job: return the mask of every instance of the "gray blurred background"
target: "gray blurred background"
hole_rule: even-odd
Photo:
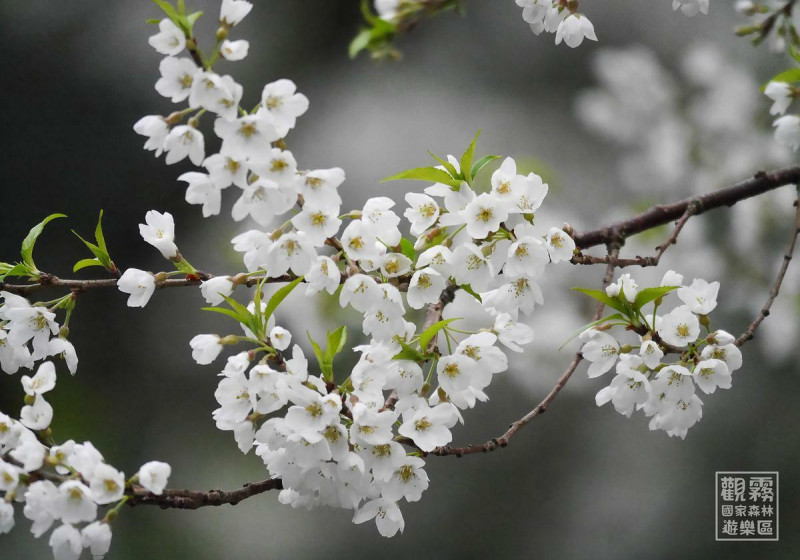
[[[796,308],[798,276],[793,275],[788,293],[777,305],[784,317],[745,350],[745,366],[734,374],[733,388],[704,398],[704,417],[683,442],[649,430],[641,414],[627,420],[608,407],[596,408],[593,396],[609,380],[588,380],[582,366],[548,413],[516,436],[508,448],[485,456],[429,458],[431,485],[420,502],[403,506],[406,533],[387,542],[371,524],[352,526],[349,512],[334,510],[297,511],[277,503],[277,494],[264,494],[239,505],[188,512],[143,507],[124,510],[113,526],[112,559],[335,558],[653,558],[797,558],[800,466]],[[642,44],[653,50],[667,69],[675,72],[688,45],[710,40],[739,68],[749,68],[758,84],[782,64],[732,36],[736,17],[725,1],[713,0],[711,14],[690,19],[672,12],[668,0],[585,2],[601,43],[555,48],[552,35],[533,37],[512,0],[466,1],[467,17],[448,14],[420,26],[399,44],[405,55],[401,62],[376,64],[364,57],[349,62],[345,49],[360,25],[356,0],[261,0],[233,36],[251,40],[246,62],[219,65],[245,86],[245,105],[256,100],[264,83],[283,77],[293,79],[312,104],[287,140],[302,168],[343,167],[345,208],[359,207],[367,197],[385,193],[399,201],[411,184],[379,184],[380,177],[428,163],[426,151],[460,153],[478,128],[483,130],[479,152],[510,155],[545,174],[551,185],[546,217],[555,226],[566,220],[581,230],[630,213],[644,204],[681,198],[696,188],[628,194],[618,176],[619,147],[591,133],[575,118],[575,94],[597,84],[590,68],[598,48]],[[67,230],[91,234],[100,208],[105,210],[105,235],[118,266],[157,270],[162,258],[139,237],[136,225],[152,207],[175,215],[180,249],[195,266],[216,274],[243,269],[228,240],[252,224],[236,224],[228,217],[235,187],[224,192],[223,215],[206,220],[183,200],[184,187],[174,179],[192,166],[186,161],[170,168],[144,150],[131,125],[144,114],[168,114],[171,104],[153,90],[160,58],[145,42],[155,29],[143,21],[160,15],[150,2],[57,2],[1,0],[0,19],[3,76],[0,181],[3,197],[0,260],[14,260],[26,231],[50,212],[64,212],[70,219],[52,222],[36,247],[39,268],[66,277],[85,249]],[[172,488],[229,489],[266,476],[258,456],[241,456],[230,434],[215,430],[211,415],[217,368],[193,364],[187,342],[195,333],[227,331],[226,318],[202,312],[199,289],[158,292],[144,310],[127,308],[121,293],[81,295],[70,330],[81,361],[76,377],[61,375],[56,390],[48,395],[57,412],[53,426],[57,439],[91,440],[112,464],[130,474],[149,459],[165,460],[173,466]],[[568,286],[597,286],[603,271],[553,267],[544,306],[532,316],[538,343],[490,386],[490,402],[466,413],[466,425],[455,430],[456,442],[479,442],[496,435],[541,400],[569,361],[574,347],[555,352],[571,331],[591,316],[591,309]],[[739,333],[767,292],[750,301],[746,291],[773,275],[789,224],[786,195],[775,194],[759,211],[761,245],[739,253],[716,234],[712,248],[701,249],[710,226],[729,233],[739,226],[716,214],[690,224],[684,243],[662,260],[663,266],[724,282],[714,324]],[[717,543],[714,539],[714,472],[718,470],[780,470],[780,543]],[[45,537],[35,542],[20,511],[14,532],[0,537],[2,560],[42,559],[50,555]],[[304,328],[320,331],[340,317],[320,316],[313,301],[294,301],[298,311],[278,317],[301,340]],[[17,415],[22,398],[18,376],[0,378],[0,410]],[[212,35],[219,2],[189,0],[190,7],[207,11],[198,25],[200,38]],[[758,99],[758,116],[768,128],[767,100]],[[659,242],[658,234],[642,243],[649,250]],[[658,281],[661,272],[646,272],[640,278]]]

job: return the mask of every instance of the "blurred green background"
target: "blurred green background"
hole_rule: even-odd
[[[143,507],[124,510],[115,525],[110,559],[339,558],[649,558],[797,558],[800,553],[800,464],[796,310],[788,295],[777,304],[790,318],[745,348],[745,366],[734,374],[733,388],[705,398],[704,417],[683,442],[651,431],[640,414],[627,421],[608,407],[596,408],[593,396],[605,382],[587,379],[583,365],[548,413],[517,435],[508,448],[485,456],[429,458],[430,487],[421,502],[404,505],[406,533],[387,542],[371,524],[352,526],[349,512],[334,510],[297,511],[279,504],[275,493],[258,496],[237,506],[186,512]],[[478,151],[546,163],[552,188],[546,204],[553,225],[568,221],[580,229],[631,213],[638,201],[670,201],[687,193],[656,191],[635,197],[620,191],[616,163],[620,150],[588,133],[574,115],[574,95],[593,84],[591,57],[601,47],[641,43],[654,50],[668,69],[674,69],[686,47],[697,40],[712,41],[738,65],[751,68],[761,82],[780,64],[732,36],[736,18],[727,2],[713,0],[711,15],[689,19],[671,12],[669,0],[585,2],[601,42],[572,49],[554,47],[552,35],[533,37],[512,0],[466,1],[467,17],[448,14],[422,25],[399,44],[405,55],[400,63],[374,64],[364,57],[349,62],[345,51],[360,22],[356,0],[263,0],[233,35],[251,40],[249,58],[219,67],[245,86],[245,101],[257,98],[264,82],[290,77],[311,100],[311,108],[287,140],[302,168],[344,167],[348,178],[341,190],[347,208],[360,206],[367,197],[385,193],[399,201],[408,185],[378,184],[381,177],[428,162],[427,148],[438,154],[461,151],[478,128],[483,130]],[[141,115],[170,112],[170,104],[153,90],[160,58],[145,42],[154,29],[143,22],[159,14],[149,1],[0,2],[0,44],[3,54],[1,182],[2,195],[1,260],[14,260],[26,231],[48,214],[61,211],[70,217],[50,225],[37,245],[37,263],[42,270],[66,277],[85,249],[67,231],[92,232],[99,209],[104,208],[106,237],[116,264],[155,270],[163,266],[160,255],[140,239],[136,225],[152,207],[175,215],[180,249],[196,267],[218,274],[243,268],[228,240],[250,226],[229,220],[234,193],[225,191],[222,216],[205,220],[183,201],[184,188],[174,178],[191,167],[187,161],[168,168],[143,149],[131,126]],[[266,476],[259,457],[240,455],[230,434],[216,431],[212,419],[217,367],[193,364],[187,342],[197,332],[227,332],[225,318],[198,310],[204,304],[198,290],[159,291],[144,310],[127,308],[121,293],[99,292],[80,296],[70,331],[81,361],[77,376],[60,375],[57,389],[47,396],[57,412],[53,426],[57,439],[92,440],[110,462],[130,475],[145,461],[158,458],[173,465],[172,488],[229,489]],[[479,442],[496,435],[543,397],[569,361],[573,347],[555,352],[571,331],[591,315],[590,306],[568,290],[572,285],[596,286],[603,271],[553,267],[545,305],[532,316],[539,342],[490,387],[490,402],[466,413],[466,425],[455,430],[456,442]],[[717,543],[714,539],[714,471],[780,470],[780,543]],[[735,288],[739,275],[767,279],[778,266],[777,257],[755,267],[744,253],[732,258],[730,249],[699,255],[689,246],[662,261],[664,269],[686,266],[703,274],[709,266],[723,283],[715,324],[741,332],[767,292],[750,304]],[[20,511],[14,532],[0,537],[0,559],[31,560],[50,557],[46,539],[34,540]],[[278,316],[301,340],[303,329],[321,330],[338,318],[320,314],[314,301],[294,298],[295,311]],[[0,377],[0,410],[17,415],[23,397],[17,375]],[[204,10],[199,36],[212,35],[219,2],[190,0],[189,7]],[[763,218],[776,223],[780,245],[789,226],[786,213]],[[764,254],[775,255],[782,249],[767,236]],[[648,272],[641,277],[657,281],[661,273]],[[787,279],[796,294],[798,275]],[[764,339],[788,350],[777,353]],[[725,219],[709,216],[712,226]]]

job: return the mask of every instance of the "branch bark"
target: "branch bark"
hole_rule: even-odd
[[[248,483],[241,488],[231,491],[211,490],[206,492],[189,490],[175,490],[167,489],[160,495],[156,495],[137,485],[133,486],[128,494],[130,497],[127,502],[128,506],[147,505],[154,505],[164,509],[185,509],[192,510],[208,506],[235,505],[248,498],[274,489],[279,490],[283,488],[281,479],[269,479],[258,482]]]

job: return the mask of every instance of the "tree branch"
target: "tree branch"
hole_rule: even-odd
[[[798,197],[794,204],[796,208],[796,216],[794,225],[789,243],[783,257],[783,261],[769,294],[767,301],[756,318],[735,342],[736,346],[741,346],[745,343],[753,338],[756,330],[764,320],[770,313],[770,309],[774,301],[778,295],[792,258],[797,239],[800,234],[800,187],[798,187]]]
[[[800,183],[800,166],[792,166],[768,172],[759,172],[754,177],[727,188],[722,189],[700,196],[690,197],[674,203],[656,206],[632,218],[593,230],[572,235],[578,249],[585,249],[610,242],[619,236],[623,239],[682,218],[691,204],[695,204],[697,208],[693,215],[699,215],[719,207],[731,206],[743,200],[754,197],[787,185]]]
[[[167,489],[160,495],[156,495],[135,484],[128,493],[130,497],[126,503],[131,506],[144,505],[154,505],[164,509],[187,509],[192,510],[207,506],[235,505],[248,498],[274,489],[279,490],[283,488],[281,480],[276,478],[245,484],[242,488],[231,491],[211,490],[206,492],[189,490],[175,490]]]

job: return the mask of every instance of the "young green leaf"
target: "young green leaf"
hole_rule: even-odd
[[[459,318],[449,318],[451,319],[442,320],[428,327],[420,336],[419,342],[420,348],[423,352],[427,352],[427,349],[431,341],[438,333],[442,329],[452,322],[461,319]]]
[[[327,381],[332,382],[332,368],[328,370],[324,353],[319,344],[311,337],[310,333],[307,332],[308,338],[312,346],[313,351],[315,355],[322,374],[323,379]]]
[[[400,340],[398,341],[402,348],[400,352],[393,357],[394,360],[408,360],[418,362],[426,361],[429,357],[422,353],[405,342],[405,341]]]
[[[463,179],[462,174],[458,172],[453,164],[446,160],[440,158],[428,150],[428,152],[437,162],[441,164],[450,175],[454,178],[459,179]]]
[[[3,281],[6,277],[11,276],[17,277],[26,276],[30,277],[35,275],[35,270],[30,269],[29,266],[24,263],[17,263],[13,265],[6,263],[2,263],[0,266],[0,281]]]
[[[573,290],[580,292],[602,303],[627,315],[630,310],[628,306],[616,298],[613,298],[607,295],[604,291],[598,290],[579,288],[573,288]]]
[[[407,180],[418,180],[445,184],[452,187],[460,187],[460,181],[452,177],[444,170],[433,167],[425,167],[406,170],[396,175],[384,178],[381,182],[404,179]]]
[[[788,83],[795,82],[800,82],[800,68],[795,68],[782,72],[773,77],[768,81],[772,82],[784,82]]]
[[[83,259],[79,261],[75,264],[73,268],[73,272],[76,272],[84,268],[96,266],[104,267],[105,266],[99,259],[95,258],[90,259],[86,258],[88,259]]]
[[[639,310],[646,304],[679,288],[679,286],[664,286],[662,287],[657,287],[645,288],[638,292],[634,301],[633,304],[634,309]]]
[[[67,216],[63,214],[51,214],[38,224],[32,228],[21,244],[21,254],[23,261],[28,267],[34,271],[37,270],[33,260],[33,251],[36,241],[46,225],[51,221],[58,218],[63,218]]]
[[[481,158],[474,163],[471,170],[470,175],[473,180],[484,167],[488,164],[500,158],[502,156],[494,155],[486,155]]]
[[[576,337],[580,335],[584,331],[594,327],[608,322],[617,320],[624,321],[625,317],[621,313],[616,313],[587,324],[583,326],[577,330],[558,348],[559,352],[567,344]]]
[[[162,9],[169,18],[170,19],[177,24],[178,20],[180,16],[175,9],[171,4],[163,0],[152,0],[158,7]]]
[[[401,253],[412,261],[412,264],[416,259],[416,252],[413,243],[406,238],[402,238],[400,242]]]
[[[268,302],[264,314],[265,321],[271,316],[285,298],[293,291],[295,287],[303,281],[303,277],[298,277],[298,278],[287,284],[275,292]]]
[[[482,303],[482,299],[480,295],[476,292],[473,289],[470,284],[463,284],[465,285],[460,285],[459,287],[472,296],[480,302]]]
[[[474,137],[468,148],[461,157],[460,162],[460,167],[463,175],[466,181],[471,184],[472,180],[474,176],[471,173],[473,162],[476,143],[481,131],[479,130]]]
[[[218,307],[203,307],[202,310],[207,311],[219,313],[228,316],[241,323],[241,318],[239,314],[232,310]]]
[[[348,48],[348,54],[351,59],[355,59],[360,52],[369,46],[372,35],[372,29],[362,29],[351,42]]]
[[[325,352],[326,361],[329,361],[332,365],[334,357],[343,350],[347,340],[346,326],[342,325],[341,327],[327,334],[327,346]]]

